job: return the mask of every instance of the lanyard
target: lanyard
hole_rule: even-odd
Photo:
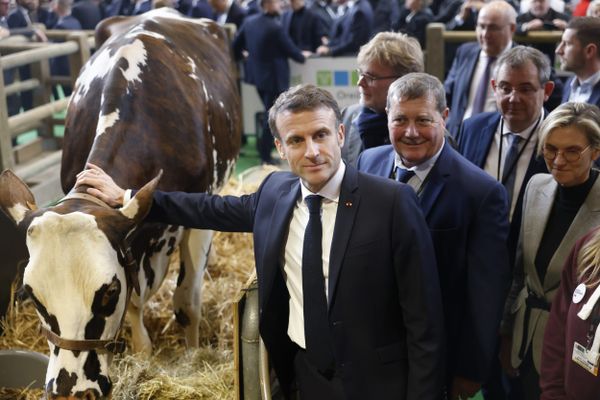
[[[497,180],[504,184],[504,179],[502,179],[502,176],[508,177],[514,168],[515,169],[517,167],[518,163],[530,140],[537,128],[543,116],[543,114],[537,121],[535,125],[527,137],[524,144],[520,150],[516,158],[513,163],[509,166],[505,165],[504,169],[507,173],[500,174],[501,170],[501,166],[504,136],[503,130],[504,122],[504,118],[501,119],[500,128],[500,139],[498,156],[497,169]]]

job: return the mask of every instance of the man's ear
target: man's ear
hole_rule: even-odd
[[[547,101],[554,89],[555,85],[553,81],[547,81],[544,85],[544,101]]]
[[[344,143],[345,139],[345,127],[343,123],[340,123],[338,127],[337,138],[338,138],[338,142],[340,145],[340,147],[342,147]]]
[[[281,158],[281,159],[285,160],[286,158],[285,150],[283,145],[280,139],[276,138],[274,139],[274,143],[279,154]]]

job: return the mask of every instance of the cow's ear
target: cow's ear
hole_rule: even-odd
[[[142,221],[148,213],[152,205],[153,198],[153,194],[158,184],[163,173],[162,168],[156,177],[149,182],[136,193],[134,197],[124,204],[120,211],[124,216],[131,220],[133,220],[136,225]]]
[[[17,225],[26,217],[28,213],[37,209],[34,197],[25,182],[24,182],[10,170],[4,170],[0,175],[0,207]]]

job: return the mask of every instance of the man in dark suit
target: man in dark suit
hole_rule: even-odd
[[[81,30],[82,26],[76,18],[71,15],[71,6],[72,0],[55,0],[52,2],[53,12],[58,18],[56,23],[51,29],[64,30]],[[65,76],[71,76],[69,62],[67,55],[50,59],[50,67],[52,75]],[[65,96],[69,96],[72,91],[71,85],[61,85]],[[53,93],[55,98],[58,98],[56,87],[53,87]]]
[[[536,173],[547,173],[546,163],[536,156],[539,125],[547,114],[542,105],[552,93],[555,84],[550,80],[551,68],[547,57],[537,49],[518,45],[505,53],[498,59],[496,69],[491,84],[499,112],[485,112],[465,120],[458,137],[460,153],[505,186],[509,194],[510,216],[510,226],[507,244],[509,252],[510,266],[514,265],[517,243],[521,225],[523,196],[529,179]],[[502,378],[500,367],[497,363],[491,379],[484,387],[485,399],[522,399],[518,382],[507,378],[515,375],[513,371],[506,369],[507,376]],[[510,349],[510,344],[503,340],[501,347],[501,355],[505,348]]]
[[[95,29],[96,25],[101,21],[103,17],[101,9],[98,0],[80,0],[72,6],[72,14],[79,22],[82,28],[82,29],[91,30]]]
[[[331,30],[328,44],[320,46],[317,50],[317,54],[324,56],[332,56],[355,55],[363,44],[367,43],[370,38],[373,31],[373,26],[374,20],[372,7],[368,0],[357,0],[353,1],[339,0],[339,7],[349,7],[341,17],[334,22]]]
[[[214,19],[214,13],[211,6],[208,4],[207,0],[195,0],[191,2],[186,15],[187,15],[193,18],[207,18]]]
[[[574,76],[567,81],[562,99],[563,102],[571,101],[586,102],[600,106],[600,19],[596,17],[582,17],[571,20],[562,36],[562,40],[556,50],[560,60],[562,69],[574,73]]]
[[[400,78],[390,86],[387,97],[390,139],[392,144],[365,150],[358,160],[358,170],[395,179],[402,177],[415,190],[432,236],[436,256],[444,309],[447,348],[446,367],[446,384],[450,400],[474,397],[488,377],[496,350],[497,334],[510,278],[506,241],[508,233],[508,211],[505,188],[456,152],[445,139],[445,122],[448,112],[443,85],[436,77],[423,73],[411,73]]]
[[[312,3],[308,8],[315,13],[322,20],[325,25],[327,34],[331,31],[333,23],[337,16],[334,9],[331,5],[331,0],[317,0],[310,2]]]
[[[499,58],[497,68],[491,83],[499,112],[483,113],[466,120],[460,130],[458,140],[460,153],[506,186],[509,194],[511,223],[509,238],[509,254],[513,263],[520,226],[523,195],[528,181],[533,174],[547,171],[545,162],[536,156],[538,130],[541,122],[547,114],[543,107],[543,102],[550,96],[555,84],[550,80],[551,70],[547,57],[537,49],[523,46],[518,46],[511,49]],[[506,164],[513,142],[517,148],[516,159],[510,161]]]
[[[246,16],[246,11],[240,6],[239,6],[235,0],[209,0],[209,4],[213,10],[214,14],[213,19],[221,24],[230,23],[235,25],[238,30],[240,28]]]
[[[485,5],[479,13],[476,28],[478,42],[472,42],[461,45],[458,49],[451,68],[445,81],[445,88],[450,111],[446,127],[452,136],[456,136],[464,119],[485,111],[496,111],[495,103],[489,85],[489,76],[495,65],[498,57],[512,46],[512,36],[516,28],[516,11],[507,2],[495,0]]]
[[[302,64],[310,52],[303,52],[295,46],[278,21],[281,10],[281,0],[262,0],[263,13],[258,14],[247,18],[233,41],[233,49],[237,59],[241,59],[245,50],[248,54],[246,61],[245,78],[246,82],[255,85],[265,109],[269,110],[279,94],[288,89],[290,76],[288,58],[291,58]],[[256,143],[262,163],[274,164],[271,154],[273,147],[273,143],[267,119],[265,117],[262,132]]]
[[[329,35],[324,21],[320,18],[311,10],[305,7],[305,0],[290,0],[291,9],[283,13],[282,18],[283,31],[287,32],[292,40],[300,49],[315,52],[319,46],[323,43],[323,39]]]
[[[309,85],[295,87],[281,95],[268,115],[281,157],[287,161],[292,172],[279,172],[269,175],[254,194],[240,197],[222,197],[196,193],[154,193],[149,219],[180,225],[220,230],[253,232],[256,267],[259,287],[260,331],[285,397],[290,398],[293,380],[297,382],[301,400],[323,399],[436,400],[443,398],[443,335],[439,287],[429,233],[412,189],[389,180],[361,173],[341,162],[340,149],[344,139],[344,131],[336,101],[328,91]],[[88,192],[116,207],[122,204],[125,193],[96,167],[79,174],[77,185],[90,185]],[[315,242],[305,235],[313,233],[313,227],[322,229]],[[310,242],[317,246],[313,252],[303,250]],[[317,207],[310,211],[313,200],[317,200]]]

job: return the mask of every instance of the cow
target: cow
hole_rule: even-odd
[[[187,346],[197,346],[199,341],[200,291],[212,233],[143,222],[151,205],[153,191],[215,192],[225,183],[233,169],[239,151],[241,130],[240,102],[228,40],[224,30],[211,21],[188,19],[169,9],[157,9],[137,17],[104,22],[102,28],[113,32],[80,71],[67,110],[61,171],[61,183],[66,196],[55,205],[38,209],[29,187],[10,171],[0,174],[0,206],[25,235],[30,258],[23,275],[23,287],[33,301],[50,348],[50,360],[46,376],[45,391],[49,399],[98,399],[111,397],[112,384],[108,371],[113,353],[123,350],[123,343],[118,337],[126,310],[131,325],[133,350],[147,352],[151,351],[151,341],[143,323],[144,304],[158,288],[166,275],[170,256],[179,246],[181,262],[173,303],[176,319],[183,328]],[[73,188],[77,173],[86,168],[86,162],[103,167],[122,187],[142,188],[119,209],[114,209],[86,193],[86,187]]]

